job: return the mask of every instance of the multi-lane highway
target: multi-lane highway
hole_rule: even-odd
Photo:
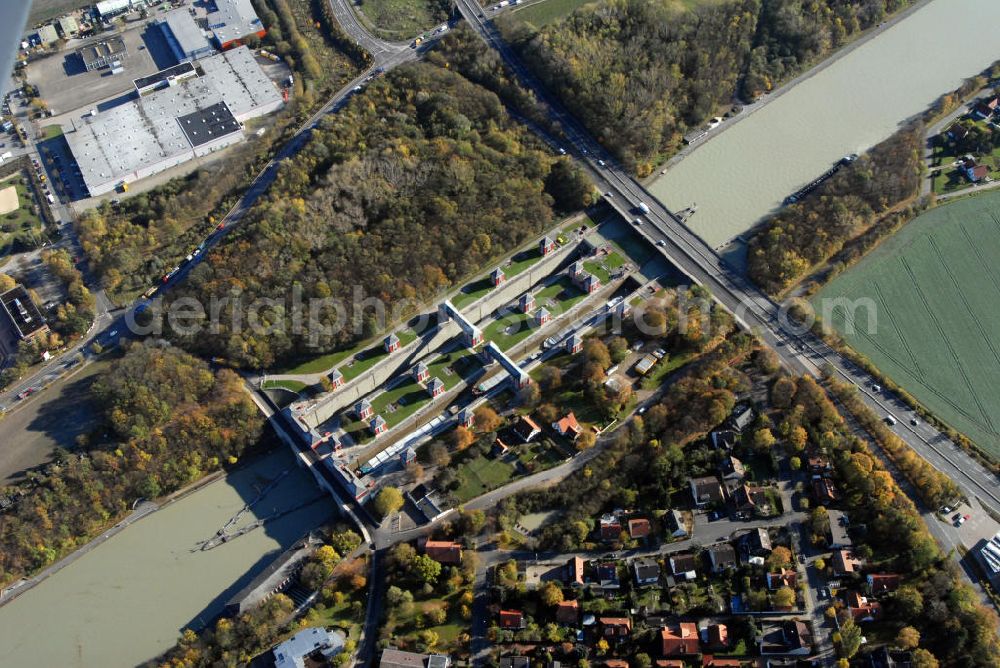
[[[472,0],[456,0],[463,16],[488,44],[498,52],[523,83],[547,104],[554,119],[560,123],[574,153],[590,170],[598,186],[604,190],[607,202],[629,221],[638,216],[648,224],[636,227],[666,258],[692,281],[708,288],[716,300],[733,313],[744,326],[754,331],[775,350],[785,365],[796,372],[819,376],[825,368],[857,388],[868,406],[883,418],[895,417],[897,433],[919,454],[957,483],[967,495],[979,497],[983,504],[1000,514],[1000,484],[995,476],[981,467],[972,457],[931,426],[910,423],[911,412],[900,398],[890,393],[874,390],[875,380],[810,332],[805,331],[786,316],[786,311],[722,262],[719,256],[629,174],[618,166],[608,152],[590,136],[589,132],[554,99],[499,36],[483,9]],[[636,209],[641,202],[649,208],[648,213],[638,215]]]

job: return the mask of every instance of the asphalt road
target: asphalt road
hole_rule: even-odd
[[[726,265],[719,256],[629,174],[618,166],[610,155],[546,90],[499,37],[474,0],[457,0],[458,9],[485,41],[496,50],[526,86],[547,104],[554,119],[560,123],[574,153],[591,172],[596,182],[607,194],[606,201],[628,221],[640,215],[648,224],[636,227],[668,260],[692,281],[708,288],[716,300],[735,315],[744,327],[756,332],[777,354],[786,367],[799,373],[820,376],[824,367],[828,367],[842,380],[856,386],[866,404],[882,418],[894,417],[897,421],[896,432],[915,451],[958,484],[966,495],[977,497],[995,512],[1000,513],[1000,481],[942,434],[927,424],[910,425],[910,411],[898,397],[890,393],[872,391],[875,380],[810,332],[795,326],[780,307],[741,275]],[[650,209],[647,214],[638,214],[636,206],[643,202]]]

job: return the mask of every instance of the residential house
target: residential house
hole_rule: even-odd
[[[834,509],[828,509],[828,515],[830,528],[829,547],[833,549],[837,549],[848,548],[852,545],[852,541],[848,533],[848,529],[850,525],[849,519],[847,515],[841,511]]]
[[[570,412],[559,420],[552,423],[552,428],[562,436],[575,440],[581,433],[582,429],[577,420],[574,413]]]
[[[383,433],[387,430],[387,426],[386,422],[382,416],[376,415],[370,420],[369,425],[370,429],[375,437]]]
[[[679,659],[657,659],[653,662],[656,668],[686,668],[684,661]]]
[[[645,518],[632,518],[628,520],[628,530],[629,534],[632,539],[645,539],[651,534],[651,524],[649,520]]]
[[[354,412],[358,420],[361,421],[365,420],[371,417],[373,413],[372,405],[367,399],[363,399],[356,404],[355,403]]]
[[[622,525],[618,516],[614,514],[606,514],[599,519],[599,534],[602,541],[609,542],[620,540],[622,531]]]
[[[472,429],[475,423],[475,412],[468,408],[463,408],[458,415],[458,424],[467,428]]]
[[[848,550],[840,549],[833,552],[832,564],[833,570],[836,575],[845,575],[855,573],[862,566],[863,562],[861,559],[857,558]]]
[[[378,668],[449,668],[451,664],[451,658],[445,655],[423,654],[402,651],[391,648],[386,648],[382,652]]]
[[[752,487],[746,484],[742,484],[734,489],[732,496],[732,502],[733,506],[737,512],[749,515],[758,512],[767,514],[770,510],[765,488],[759,487]]]
[[[578,333],[574,332],[566,339],[566,351],[570,354],[576,354],[582,351],[583,345],[583,338]]]
[[[392,353],[396,351],[400,348],[400,341],[397,335],[393,333],[386,337],[384,341],[384,348],[387,353]]]
[[[763,656],[780,655],[804,656],[812,653],[812,635],[806,623],[798,620],[788,620],[772,624],[765,624],[760,635],[760,652]]]
[[[413,368],[413,378],[418,383],[422,383],[428,380],[429,376],[429,370],[427,366],[424,362],[418,362]]]
[[[697,558],[694,554],[686,553],[680,553],[669,556],[669,562],[671,567],[671,571],[675,577],[686,580],[691,580],[696,578],[699,564]]]
[[[275,668],[303,668],[307,658],[315,657],[324,663],[344,650],[344,635],[338,631],[329,631],[320,627],[310,627],[298,631],[295,635],[273,648],[273,659]]]
[[[699,652],[699,636],[696,624],[692,622],[676,622],[662,628],[660,633],[661,645],[661,655],[666,656],[674,656],[695,654]]]
[[[416,461],[416,450],[412,447],[406,447],[400,454],[400,462],[404,468]]]
[[[534,420],[527,416],[521,416],[512,428],[513,432],[518,436],[522,442],[527,443],[531,441],[541,433],[541,429]]]
[[[539,245],[540,255],[545,256],[552,252],[556,249],[556,244],[554,240],[547,236],[544,236],[540,241]]]
[[[534,320],[537,327],[541,327],[545,325],[551,321],[551,314],[546,308],[542,307],[537,310]]]
[[[743,482],[746,474],[744,465],[739,459],[733,456],[725,456],[719,466],[719,472],[723,482],[730,491]]]
[[[638,559],[633,562],[633,566],[636,584],[640,586],[654,585],[659,582],[660,568],[656,560],[648,558],[643,559]]]
[[[526,624],[523,612],[515,610],[500,610],[499,615],[499,626],[503,629],[524,629]]]
[[[499,658],[499,668],[530,668],[530,661],[527,657],[521,656],[509,656]]]
[[[331,373],[329,377],[330,383],[330,387],[331,391],[335,390],[343,386],[344,382],[344,376],[339,370],[335,369]]]
[[[985,179],[989,174],[989,168],[985,165],[967,164],[964,168],[964,173],[967,179],[972,183],[977,183]]]
[[[847,607],[853,619],[857,622],[867,622],[874,621],[881,616],[881,604],[877,601],[871,600],[856,591],[852,591],[847,594]]]
[[[730,646],[730,641],[726,625],[717,623],[708,626],[706,636],[706,647],[713,651],[726,651]]]
[[[580,557],[574,557],[569,559],[565,567],[565,573],[564,582],[570,586],[580,588],[584,587],[585,560]]]
[[[502,268],[498,267],[491,272],[491,280],[494,287],[498,287],[506,281],[506,276]]]
[[[586,273],[583,262],[578,260],[571,264],[567,271],[570,279],[575,282],[582,278]]]
[[[559,603],[556,609],[555,618],[558,623],[566,625],[576,625],[579,620],[580,606],[578,600],[566,600]]]
[[[424,546],[424,551],[427,556],[436,561],[442,564],[451,565],[459,565],[462,561],[462,548],[461,544],[453,541],[438,541],[428,540]]]
[[[712,566],[713,572],[719,573],[727,569],[735,568],[738,564],[736,553],[732,545],[728,542],[723,542],[712,545],[707,548],[708,557]]]
[[[600,617],[598,621],[600,625],[602,637],[615,640],[625,640],[630,636],[632,628],[631,618],[625,617]]]
[[[687,537],[688,533],[683,515],[679,510],[671,509],[664,515],[663,522],[665,527],[672,537],[677,538]]]
[[[868,657],[868,665],[872,668],[914,668],[913,653],[908,650],[901,650],[891,649],[884,645],[873,651]]]
[[[739,538],[739,544],[741,552],[745,558],[754,557],[765,557],[769,556],[772,550],[772,543],[767,528],[755,528]]]
[[[993,97],[982,100],[974,107],[973,114],[981,119],[989,119],[997,109],[1000,104],[1000,98],[993,96]]]
[[[809,471],[813,474],[824,475],[828,475],[832,470],[832,466],[829,460],[823,455],[816,454],[809,457],[808,460]]]
[[[811,483],[813,495],[818,505],[828,505],[837,501],[840,497],[835,485],[832,480],[827,477],[818,475],[813,475]]]
[[[966,137],[969,133],[969,129],[960,123],[957,122],[949,127],[945,134],[953,141],[960,141]]]
[[[739,436],[737,432],[731,429],[723,429],[711,432],[710,437],[711,442],[714,448],[720,449],[731,450],[734,448],[738,441]]]
[[[793,569],[788,569],[782,568],[778,573],[767,573],[766,578],[768,589],[773,591],[784,587],[795,588],[797,581],[797,571]]]
[[[534,296],[530,293],[526,293],[520,296],[518,304],[519,309],[522,313],[526,314],[535,308],[535,304],[536,304]]]
[[[693,478],[689,480],[689,485],[695,505],[700,508],[710,505],[724,502],[724,493],[721,485],[715,476],[707,476],[705,477]]]
[[[432,398],[436,398],[444,394],[446,390],[444,383],[439,378],[435,377],[427,383],[427,390]]]
[[[728,420],[729,423],[733,430],[741,432],[751,424],[754,418],[754,412],[752,406],[746,403],[741,403],[736,405]]]
[[[870,592],[875,595],[893,592],[899,587],[901,579],[899,575],[893,574],[873,574],[867,574],[866,580]]]
[[[496,457],[503,457],[509,452],[510,448],[498,435],[491,449],[491,454]]]
[[[629,668],[629,664],[628,661],[621,659],[606,659],[602,664],[607,668]]]
[[[596,567],[596,573],[597,581],[603,589],[616,589],[620,588],[620,582],[618,574],[617,565],[615,562],[601,562]]]

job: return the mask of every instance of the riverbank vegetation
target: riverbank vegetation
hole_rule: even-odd
[[[269,312],[270,334],[232,325],[232,303],[223,309],[218,336],[176,336],[187,347],[202,354],[221,357],[255,369],[331,351],[372,336],[383,327],[373,308],[362,309],[361,299],[378,298],[390,316],[407,316],[396,308],[408,304],[408,310],[552,225],[557,213],[579,210],[591,192],[587,177],[565,158],[556,157],[522,125],[511,119],[496,95],[451,71],[421,63],[401,67],[372,83],[335,116],[324,120],[294,161],[284,162],[276,182],[240,226],[191,273],[182,290],[205,303],[238,290],[245,305],[260,297],[288,300],[291,285],[301,289],[302,304],[314,299],[337,303],[346,309],[347,318],[339,321],[337,310],[325,307],[307,327],[295,329],[290,308]]]
[[[748,254],[748,274],[755,283],[770,294],[777,295],[801,278],[812,268],[840,251],[846,243],[869,230],[892,210],[916,196],[920,187],[921,169],[921,149],[924,139],[924,123],[915,120],[839,171],[802,202],[786,206],[765,221],[750,240]],[[895,229],[899,225],[891,224],[888,229]]]
[[[56,460],[43,471],[30,473],[26,482],[0,490],[0,495],[13,503],[0,517],[0,586],[33,573],[73,551],[128,514],[138,500],[152,500],[175,491],[236,460],[259,441],[262,423],[255,406],[243,390],[241,378],[229,370],[212,371],[208,365],[173,347],[136,343],[94,383],[93,392],[104,413],[101,425],[81,438],[78,452],[57,451]]]
[[[888,14],[910,4],[905,0],[876,0],[801,2],[797,0],[732,0],[685,9],[668,0],[605,0],[581,7],[564,20],[538,28],[519,19],[516,11],[497,20],[506,38],[541,79],[617,158],[641,176],[649,174],[656,163],[678,150],[685,134],[732,105],[736,96],[750,102],[843,45],[861,31],[881,22]]]
[[[299,618],[294,617],[295,603],[284,592],[273,595],[256,607],[236,617],[222,617],[199,634],[190,629],[184,631],[176,645],[161,657],[146,664],[145,668],[204,668],[220,666],[232,667],[263,664],[274,665],[270,655],[272,647],[308,626],[339,629],[346,638],[344,650],[333,659],[333,666],[344,666],[356,650],[364,615],[367,592],[368,561],[366,556],[350,556],[361,543],[360,535],[344,527],[335,527],[323,539],[323,545],[319,546],[307,560],[299,576],[299,584],[309,591],[318,593],[315,603]]]
[[[157,282],[209,235],[271,156],[326,99],[366,67],[369,56],[329,24],[320,9],[329,3],[304,0],[260,0],[256,6],[269,33],[264,41],[248,38],[248,46],[262,46],[282,56],[292,69],[295,79],[287,107],[272,117],[252,122],[269,124],[263,136],[252,135],[247,143],[226,149],[225,157],[152,189],[123,199],[119,204],[104,203],[86,212],[76,225],[89,264],[112,299],[121,303],[138,295]]]

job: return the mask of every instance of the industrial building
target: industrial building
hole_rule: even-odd
[[[79,25],[76,18],[70,15],[66,15],[58,19],[56,23],[59,31],[66,40],[79,33]]]
[[[216,51],[187,8],[180,8],[169,11],[156,24],[177,62],[182,63],[209,56]]]
[[[43,317],[23,286],[18,285],[0,296],[0,309],[12,327],[18,341],[29,340],[45,334],[49,331]]]
[[[212,30],[217,46],[221,49],[225,50],[240,44],[240,40],[250,34],[254,34],[261,38],[267,33],[250,0],[215,0],[216,10],[207,15],[208,28]]]
[[[55,26],[51,24],[46,24],[39,28],[30,40],[42,46],[46,46],[55,42],[58,41],[59,37]]]
[[[133,80],[133,84],[137,93],[141,96],[159,89],[175,85],[186,79],[197,77],[198,74],[193,64],[189,62],[184,62],[151,75]]]
[[[141,94],[136,100],[84,118],[74,131],[65,135],[91,197],[110,192],[123,184],[142,179],[243,140],[242,125],[245,120],[272,112],[282,106],[282,98],[272,82],[268,79],[247,49],[243,48],[198,62],[199,68],[171,68],[157,76],[135,80],[136,88]]]
[[[107,67],[111,67],[114,63],[119,62],[128,56],[128,52],[124,39],[119,36],[114,36],[107,39],[88,44],[77,51],[87,71],[92,71]]]
[[[139,9],[145,6],[144,0],[103,0],[95,5],[95,9],[96,13],[102,20],[106,20],[114,16],[132,11],[134,9]]]

